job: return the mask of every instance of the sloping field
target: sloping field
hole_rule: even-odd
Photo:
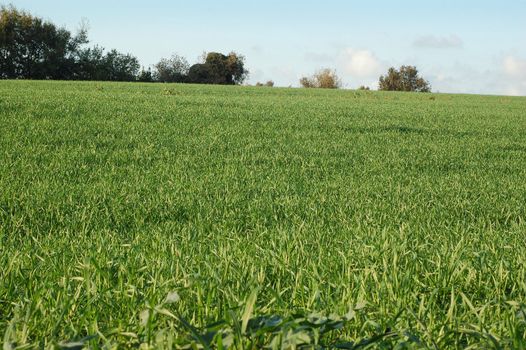
[[[316,343],[318,348],[337,345],[344,349],[401,345],[416,348],[524,348],[526,344],[526,98],[178,85],[4,81],[0,83],[0,333],[6,350],[29,344],[29,349],[62,346],[170,348],[194,344],[194,348],[293,348]]]

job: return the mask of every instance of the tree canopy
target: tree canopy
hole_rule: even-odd
[[[13,7],[1,6],[0,11],[0,79],[51,79],[74,80],[92,80],[160,82],[223,84],[229,85],[240,84],[247,78],[248,72],[245,67],[245,58],[233,51],[227,55],[215,52],[207,53],[204,62],[190,66],[185,58],[174,54],[169,58],[162,59],[150,69],[141,69],[138,59],[134,55],[121,53],[116,50],[107,51],[99,46],[88,47],[88,39],[86,26],[81,26],[80,30],[74,35],[66,29]]]
[[[96,46],[92,48],[84,47],[88,42],[86,26],[82,26],[78,33],[74,35],[64,28],[58,27],[52,23],[19,10],[12,6],[8,7],[2,6],[0,10],[0,77],[6,79],[24,79],[107,80],[126,81],[135,80],[140,67],[137,58],[129,54],[122,54],[115,50],[105,53],[103,48]]]
[[[0,7],[0,77],[10,79],[28,78],[37,79],[60,79],[72,74],[75,58],[75,54],[78,47],[86,42],[86,33],[81,31],[77,36],[72,36],[70,32],[47,21],[32,16],[11,6],[11,7]]]
[[[178,83],[185,82],[190,67],[186,59],[174,53],[170,59],[162,58],[158,63],[154,65],[154,72],[153,76],[156,81],[165,82],[174,82]]]
[[[431,87],[428,81],[419,76],[417,68],[414,66],[407,66],[403,65],[398,70],[393,67],[389,69],[387,75],[379,77],[379,90],[388,91],[424,92],[431,92]]]
[[[12,6],[0,6],[0,79],[44,79],[131,81],[236,85],[241,84],[247,79],[249,73],[245,66],[245,57],[235,52],[226,54],[215,52],[204,53],[202,62],[190,66],[185,58],[175,54],[168,58],[162,58],[158,63],[147,69],[141,68],[138,60],[134,55],[121,53],[116,50],[107,50],[99,46],[88,47],[87,27],[83,24],[75,34],[46,20],[31,15]],[[419,76],[417,67],[405,65],[398,69],[390,68],[385,76],[379,77],[379,90],[392,91],[404,91],[431,92],[430,82]],[[322,69],[310,77],[303,77],[299,82],[304,88],[341,88],[341,81],[334,70]]]
[[[187,81],[191,83],[218,84],[229,85],[240,84],[244,82],[248,75],[248,71],[245,67],[245,57],[233,52],[231,52],[227,55],[215,52],[211,52],[206,55],[205,62],[196,64],[190,67],[188,74]]]

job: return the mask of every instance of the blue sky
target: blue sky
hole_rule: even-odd
[[[89,21],[91,42],[109,49],[113,48],[136,55],[145,67],[176,52],[194,63],[203,51],[238,52],[246,56],[248,67],[251,73],[249,82],[273,80],[280,86],[297,86],[299,78],[325,67],[336,69],[347,88],[355,88],[363,84],[375,87],[379,76],[391,66],[414,64],[432,84],[433,91],[493,94],[526,95],[526,0],[444,0],[426,1],[406,0],[394,1],[380,0],[360,1],[348,0],[298,1],[276,0],[170,1],[166,0],[128,1],[23,0],[1,1],[4,5],[9,3],[75,31],[83,17]]]

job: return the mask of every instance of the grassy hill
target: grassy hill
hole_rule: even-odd
[[[415,348],[526,347],[526,98],[506,97],[151,84],[3,81],[0,85],[0,332],[5,347],[104,346],[168,348],[196,343],[202,348],[258,348],[269,344],[277,349],[303,344],[338,345],[343,349],[404,345]]]

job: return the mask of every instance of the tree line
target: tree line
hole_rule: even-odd
[[[184,58],[174,55],[168,59],[163,58],[152,68],[142,69],[138,58],[128,53],[121,53],[114,49],[108,51],[97,45],[89,47],[87,26],[83,24],[75,34],[50,22],[10,6],[1,6],[0,11],[0,79],[48,79],[71,80],[128,81],[199,83],[233,85],[242,83],[248,76],[244,57],[234,52],[227,54],[212,52],[204,54],[201,61],[191,66]]]
[[[79,30],[75,34],[50,22],[10,6],[1,6],[0,11],[0,79],[47,79],[70,80],[127,81],[214,84],[233,85],[242,84],[248,76],[244,56],[231,52],[227,54],[212,52],[203,54],[198,63],[190,65],[185,58],[175,54],[168,58],[163,58],[151,68],[141,68],[138,58],[128,53],[124,54],[114,49],[108,51],[97,45],[89,47],[87,25],[81,25]],[[430,83],[422,78],[415,66],[403,66],[398,69],[390,68],[386,75],[379,77],[379,90],[392,91],[404,91],[431,92]],[[307,88],[340,88],[342,83],[335,70],[322,69],[310,77],[300,78],[300,86]],[[269,81],[255,85],[272,87],[274,83]],[[365,86],[361,86],[361,90],[370,90]]]

